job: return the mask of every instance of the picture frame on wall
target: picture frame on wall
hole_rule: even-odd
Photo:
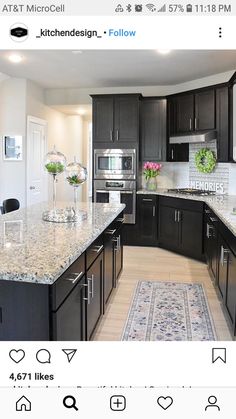
[[[3,160],[8,161],[22,161],[23,159],[22,148],[23,150],[23,137],[20,135],[7,135],[3,136]]]

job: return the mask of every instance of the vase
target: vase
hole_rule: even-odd
[[[147,179],[146,188],[149,191],[156,191],[157,187],[157,181],[156,177],[150,177]]]

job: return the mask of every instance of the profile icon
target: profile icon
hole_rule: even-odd
[[[219,412],[220,411],[220,407],[216,404],[217,402],[217,398],[215,396],[211,396],[208,398],[208,402],[209,404],[205,407],[205,411],[209,410],[207,409],[212,410],[212,408],[216,408]]]
[[[28,30],[27,26],[21,23],[17,23],[13,25],[12,25],[10,29],[10,38],[16,42],[21,42],[25,41],[28,37]]]

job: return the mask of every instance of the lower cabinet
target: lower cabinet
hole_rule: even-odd
[[[58,309],[56,312],[52,314],[53,330],[53,340],[66,341],[80,341],[85,340],[85,319],[84,315],[85,311],[85,276],[78,282],[78,283],[62,305]]]
[[[225,310],[228,314],[229,324],[231,323],[231,330],[233,335],[236,336],[236,256],[235,237],[219,219],[218,219],[210,208],[206,206],[205,211],[205,222],[204,245],[204,251],[209,271],[222,299]]]
[[[168,197],[160,197],[159,202],[159,226],[158,241],[160,246],[183,254],[194,258],[201,259],[203,258],[203,243],[202,239],[203,233],[203,203],[191,200]]]
[[[157,246],[157,230],[158,226],[157,215],[157,196],[155,195],[146,194],[146,195],[141,194],[137,196],[137,215],[138,237],[138,244],[142,246]]]
[[[24,283],[16,281],[8,281],[0,280],[0,341],[47,341],[51,340],[64,341],[75,341],[90,340],[99,321],[104,311],[105,304],[112,290],[115,286],[123,267],[122,214],[114,222],[114,233],[110,235],[110,240],[104,241],[104,234],[98,237],[84,253],[51,285],[34,283]],[[113,223],[108,229],[113,228]]]
[[[122,230],[121,228],[116,231],[116,232],[113,239],[114,245],[113,256],[114,276],[114,287],[118,286],[117,285],[117,282],[121,273],[123,266],[123,245]]]
[[[87,281],[86,312],[86,322],[87,340],[90,340],[92,335],[99,320],[103,313],[103,253],[101,253],[93,263],[87,272]]]
[[[217,246],[218,240],[218,231],[216,225],[218,221],[214,214],[210,211],[212,210],[206,208],[204,212],[204,252],[206,261],[208,265],[209,271],[213,281],[217,283],[218,273],[218,250]]]
[[[228,271],[227,286],[226,305],[230,318],[232,322],[233,332],[235,336],[236,334],[236,258],[235,254],[231,251],[229,251],[228,258]]]

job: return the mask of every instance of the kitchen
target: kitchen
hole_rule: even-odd
[[[85,80],[84,87],[77,88],[71,83],[79,82],[72,70],[73,81],[63,73],[54,80],[51,74],[50,84],[38,79],[32,66],[23,60],[23,68],[7,66],[3,53],[0,61],[1,69],[9,78],[26,78],[26,106],[24,118],[29,115],[41,118],[43,113],[34,111],[45,104],[48,112],[61,112],[70,118],[78,104],[89,105],[92,116],[92,136],[78,146],[76,133],[71,149],[67,136],[56,141],[48,122],[48,152],[54,145],[67,155],[81,148],[80,158],[89,171],[89,180],[80,189],[78,208],[87,213],[87,219],[71,229],[72,243],[66,226],[43,222],[40,217],[46,207],[40,201],[33,207],[22,205],[20,211],[2,215],[1,223],[23,221],[23,237],[27,231],[28,253],[23,251],[24,237],[17,247],[20,257],[11,270],[12,256],[3,239],[1,252],[6,264],[1,263],[1,340],[229,340],[234,339],[236,318],[235,243],[236,226],[235,152],[233,123],[235,110],[234,103],[236,56],[234,51],[171,51],[167,54],[151,51],[128,52],[134,56],[128,59],[127,51],[91,52],[75,53],[71,59],[81,65],[81,72],[87,72],[92,60],[100,65],[100,72],[104,71],[102,63],[113,57],[112,78],[107,71],[107,83],[103,77],[93,89],[91,80]],[[58,202],[74,199],[62,175],[58,180]],[[78,258],[76,272],[82,272],[84,283],[76,276],[69,282],[72,288],[64,287],[65,275]],[[27,330],[21,326],[33,312],[39,328],[35,330],[33,321]],[[31,307],[27,312],[24,302],[31,299],[37,304],[38,313]],[[22,293],[18,306],[10,307],[12,292],[17,298]],[[2,200],[16,196],[15,184],[8,195],[1,193]],[[73,295],[75,288],[83,301],[79,308]],[[38,226],[40,234],[48,238],[42,242],[34,230],[34,221]],[[2,175],[5,180],[8,169],[2,162]],[[26,161],[13,163],[25,170]],[[17,282],[20,266],[26,266],[20,275],[21,283]],[[156,163],[151,169],[143,167],[146,162]],[[77,312],[77,322],[70,308],[75,305]],[[39,251],[40,260],[29,265]],[[41,97],[35,81],[44,88]],[[37,92],[34,98],[27,96],[29,90]],[[8,320],[4,326],[4,311],[8,311]],[[48,252],[48,267],[42,266]],[[11,133],[1,128],[2,137]],[[94,270],[90,271],[95,262],[99,267]],[[49,188],[48,197],[50,202],[52,193]],[[95,204],[90,202],[91,191]],[[5,182],[5,192],[10,182]],[[22,191],[26,194],[24,180]],[[135,75],[133,63],[137,63]],[[5,122],[1,113],[2,127]],[[3,107],[9,105],[5,99]],[[14,326],[16,318],[20,321]],[[15,166],[16,173],[20,168]]]

